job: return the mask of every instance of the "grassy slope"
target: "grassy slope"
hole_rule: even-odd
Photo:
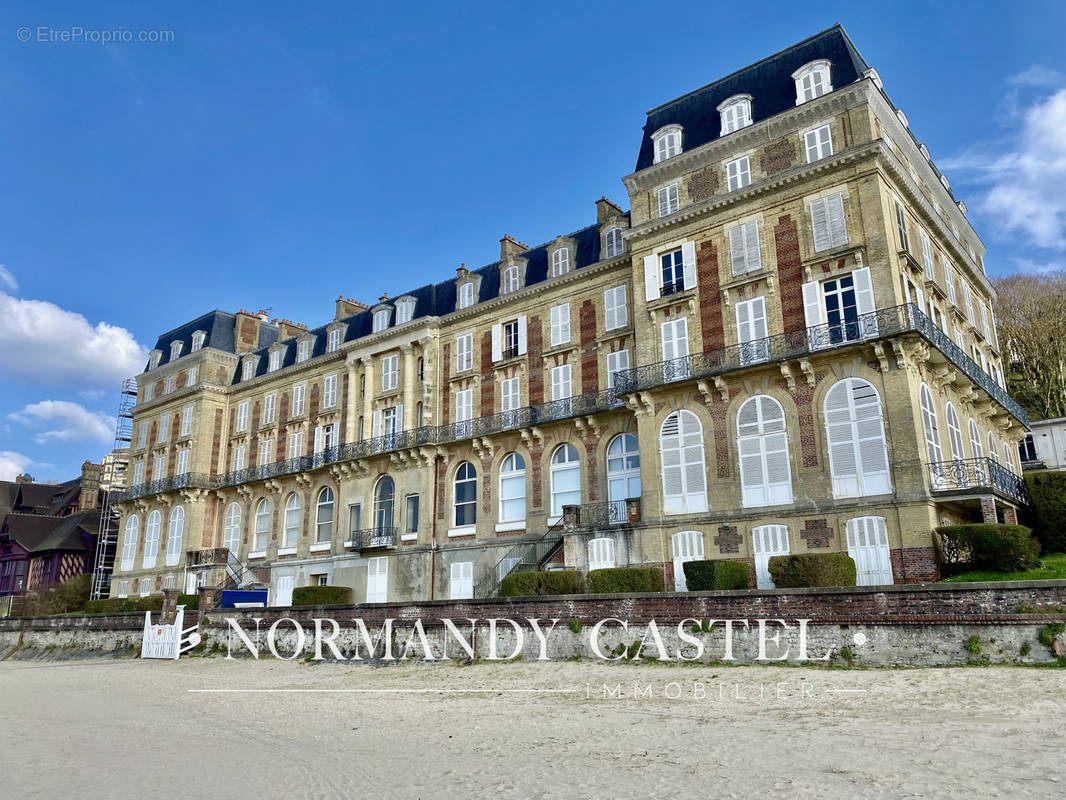
[[[1032,580],[1066,579],[1066,553],[1045,555],[1041,560],[1041,567],[1025,571],[1007,573],[994,571],[973,571],[960,574],[947,579],[943,582],[970,582],[993,581]]]

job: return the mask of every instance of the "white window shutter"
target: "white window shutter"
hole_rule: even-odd
[[[927,309],[925,305],[925,295],[923,290],[919,288],[915,288],[916,298],[916,303],[919,309],[923,314],[927,313]],[[858,300],[858,296],[856,299]]]
[[[698,285],[695,250],[695,245],[693,241],[687,241],[682,244],[682,257],[683,265],[684,285],[686,289],[691,289]]]
[[[743,226],[738,226],[729,230],[730,252],[732,274],[739,275],[747,271],[746,258],[746,251],[744,245]]]
[[[492,330],[492,358],[493,362],[497,362],[501,360],[502,356],[502,325],[498,323],[493,325]]]
[[[645,293],[647,301],[653,301],[659,297],[660,291],[658,261],[656,255],[649,255],[644,258]]]
[[[761,269],[761,255],[759,239],[759,230],[757,221],[753,221],[743,226],[744,241],[744,245],[746,253],[746,265],[748,271],[756,271]]]
[[[373,412],[372,425],[372,437],[375,438],[382,436],[382,410],[377,410]]]
[[[842,195],[839,193],[827,198],[828,222],[831,247],[839,247],[847,244],[848,240],[843,205]]]
[[[323,449],[323,430],[322,426],[316,426],[314,434],[314,452],[317,454],[321,453]]]
[[[814,251],[819,252],[831,248],[830,240],[828,211],[826,198],[821,198],[810,203],[811,220],[814,243]]]
[[[526,354],[527,350],[527,319],[526,315],[521,315],[517,318],[518,330],[518,353],[521,355]]]
[[[399,403],[396,407],[396,421],[395,432],[402,432],[404,428],[403,416],[404,412],[404,403]]]
[[[803,284],[802,288],[805,316],[805,322],[808,329],[809,348],[814,349],[824,347],[827,342],[826,338],[820,335],[820,331],[811,329],[825,324],[826,318],[821,286],[819,282],[814,281]]]
[[[873,293],[870,269],[868,266],[854,271],[852,273],[856,297],[856,310],[859,315],[870,313],[876,310]]]
[[[855,432],[851,421],[852,413],[850,402],[850,392],[845,381],[832,388],[826,398],[824,411],[828,452],[833,485],[834,498],[859,496],[858,464],[856,454]]]

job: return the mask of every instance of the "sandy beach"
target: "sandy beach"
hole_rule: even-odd
[[[365,667],[352,665],[237,661],[210,658],[173,661],[0,662],[0,697],[9,735],[0,755],[4,797],[226,796],[316,798],[568,798],[817,796],[823,798],[1062,797],[1066,791],[1065,671],[1014,668],[842,671],[766,667],[734,668],[573,663]]]

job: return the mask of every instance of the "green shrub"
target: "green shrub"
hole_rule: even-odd
[[[500,595],[506,597],[576,594],[584,591],[581,572],[574,570],[550,570],[548,571],[529,571],[513,572],[504,578],[500,586]]]
[[[1024,522],[1031,527],[1035,538],[1040,542],[1043,553],[1066,552],[1066,472],[1039,472],[1026,475],[1025,480],[1031,497],[1031,506],[1022,509]]]
[[[146,597],[110,598],[87,601],[82,609],[85,614],[99,614],[146,611],[158,612],[162,610],[163,599],[162,595],[153,595]]]
[[[1062,623],[1051,623],[1042,628],[1038,636],[1039,640],[1044,646],[1051,647],[1056,637],[1065,632],[1066,632],[1066,624]]]
[[[768,565],[770,574],[776,588],[856,586],[856,569],[854,561],[848,555],[835,553],[806,553],[794,555],[770,557]]]
[[[293,589],[292,606],[296,607],[303,606],[332,605],[352,604],[352,588],[344,586],[327,585],[298,587]]]
[[[1004,572],[1011,572],[1031,569],[1039,566],[1040,543],[1033,537],[1030,529],[1021,525],[979,523],[973,524],[941,527],[936,529],[937,552],[943,572],[956,573],[966,570],[990,570]]]
[[[186,611],[198,610],[199,606],[199,594],[179,594],[177,598],[176,604],[184,606]]]
[[[749,567],[747,561],[729,560],[700,560],[685,562],[683,566],[687,588],[691,591],[749,589]]]
[[[663,592],[663,578],[661,570],[655,567],[620,567],[594,570],[588,573],[588,592],[593,593],[620,593],[643,592]]]
[[[976,655],[980,654],[982,650],[982,646],[980,637],[976,635],[972,635],[967,640],[965,644],[965,649],[970,653]]]

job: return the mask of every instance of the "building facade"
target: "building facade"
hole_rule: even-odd
[[[497,262],[365,307],[340,297],[331,323],[312,329],[246,312],[212,312],[160,337],[138,385],[128,491],[123,497],[112,595],[255,581],[270,585],[272,603],[288,604],[293,586],[325,583],[350,585],[358,602],[489,596],[509,570],[563,565],[584,570],[623,565],[661,565],[670,587],[684,590],[683,561],[701,558],[745,559],[758,586],[768,586],[767,558],[787,552],[848,552],[856,559],[862,584],[920,581],[936,577],[931,531],[941,523],[1014,518],[1023,496],[1017,445],[1028,419],[1006,392],[983,245],[905,116],[838,26],[649,112],[634,172],[624,177],[630,212],[601,197],[593,224],[532,248],[505,235]]]

